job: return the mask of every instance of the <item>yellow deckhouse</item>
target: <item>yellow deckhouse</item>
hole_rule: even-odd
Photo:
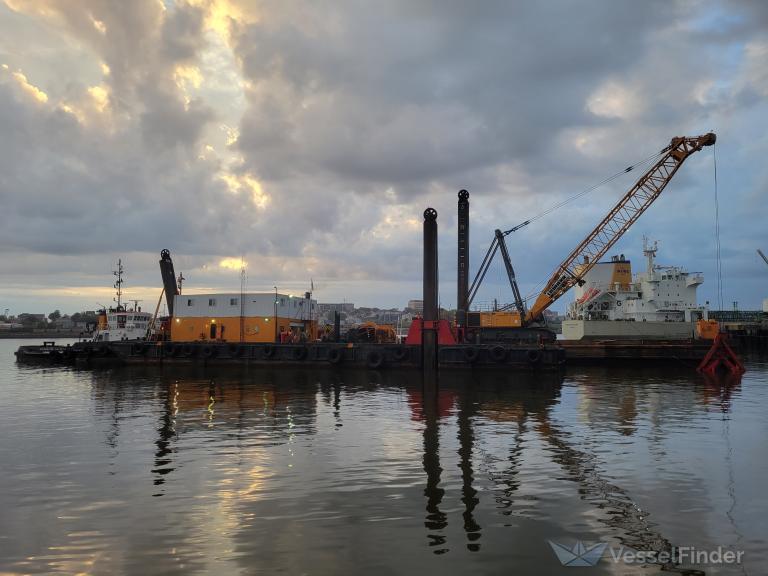
[[[302,297],[276,293],[219,293],[215,294],[190,294],[176,295],[174,299],[174,316],[171,321],[171,340],[175,342],[188,341],[269,342],[280,342],[282,332],[289,332],[294,339],[312,341],[317,336],[316,301],[307,293]]]

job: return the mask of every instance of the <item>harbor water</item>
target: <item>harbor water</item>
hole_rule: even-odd
[[[562,376],[459,372],[440,375],[435,396],[424,389],[420,373],[397,372],[132,367],[91,370],[16,364],[12,351],[32,341],[0,340],[0,574],[657,574],[663,565],[633,561],[627,550],[661,553],[673,549],[707,552],[706,562],[668,563],[666,568],[716,574],[762,574],[768,564],[768,358],[750,358],[742,379],[708,381],[686,366],[569,368]],[[577,543],[602,546],[602,558],[591,568],[564,566]],[[740,553],[740,563],[722,561],[724,552]]]

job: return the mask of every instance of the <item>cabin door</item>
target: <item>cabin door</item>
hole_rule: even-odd
[[[210,326],[210,338],[211,340],[215,340],[216,338],[216,324],[213,324],[213,322]]]

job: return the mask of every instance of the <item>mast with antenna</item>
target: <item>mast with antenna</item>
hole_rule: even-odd
[[[122,310],[122,294],[123,274],[124,270],[123,268],[121,259],[118,259],[118,265],[117,270],[113,270],[113,275],[117,278],[114,284],[114,288],[116,289],[116,298],[113,299],[117,304],[118,311]]]
[[[244,342],[245,338],[245,301],[246,279],[246,268],[244,259],[241,257],[240,300],[240,343]]]

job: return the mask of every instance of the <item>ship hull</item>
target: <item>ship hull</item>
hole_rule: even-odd
[[[563,339],[567,341],[600,340],[610,339],[629,340],[684,340],[696,338],[696,324],[692,322],[663,322],[655,321],[639,322],[631,321],[565,320],[562,324]]]

